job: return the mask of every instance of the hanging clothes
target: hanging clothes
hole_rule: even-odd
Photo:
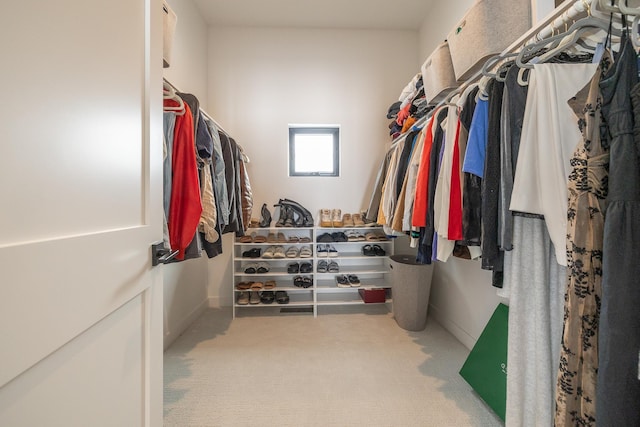
[[[604,230],[604,240],[601,319],[599,334],[599,363],[597,383],[596,414],[598,426],[640,426],[640,381],[639,377],[640,351],[640,287],[638,283],[640,271],[640,163],[634,141],[634,112],[637,125],[640,121],[637,108],[633,111],[630,94],[633,88],[636,101],[638,77],[637,55],[627,35],[622,38],[620,55],[600,83],[603,99],[602,113],[608,127],[606,135],[610,148],[609,190]]]
[[[184,260],[185,252],[195,235],[202,209],[197,164],[195,150],[192,116],[189,106],[185,104],[185,114],[176,117],[174,132],[174,139],[172,151],[172,178],[171,195],[168,219],[168,225],[171,248],[179,251],[176,260]],[[176,105],[176,101],[164,100],[165,105]]]
[[[608,170],[609,160],[608,145],[602,143],[600,136],[603,123],[601,116],[602,99],[599,86],[603,67],[607,68],[610,62],[606,57],[588,85],[583,88],[570,103],[576,115],[581,118],[578,123],[583,137],[571,161],[573,168],[569,176],[568,189],[567,269],[568,275],[564,309],[564,322],[556,394],[555,426],[596,426],[596,383],[598,368],[598,329],[601,297],[603,238],[605,203],[608,187]]]
[[[570,172],[570,160],[581,137],[578,127],[567,125],[576,121],[575,115],[566,101],[572,97],[591,80],[597,69],[597,64],[548,64],[535,64],[529,80],[529,94],[527,98],[527,109],[530,114],[527,128],[523,125],[518,161],[518,170],[515,177],[510,209],[514,211],[526,212],[544,215],[556,252],[558,263],[566,267],[567,193],[566,183]],[[535,108],[529,109],[530,101]]]
[[[535,64],[529,78],[529,89],[527,98],[512,198],[510,207],[512,211],[523,212],[530,217],[514,216],[513,242],[514,250],[505,253],[504,280],[509,288],[509,329],[506,424],[524,426],[552,425],[555,413],[554,401],[562,335],[563,310],[566,285],[566,267],[558,262],[558,253],[566,253],[566,228],[559,243],[549,224],[566,223],[566,199],[564,211],[556,212],[559,203],[558,194],[567,193],[566,184],[569,172],[564,169],[569,160],[566,156],[568,145],[574,150],[581,138],[574,114],[567,102],[589,82],[595,73],[598,64]],[[545,214],[544,221],[533,217],[529,214]],[[556,215],[561,217],[550,219],[548,215]]]
[[[481,190],[482,200],[481,216],[482,232],[481,244],[482,252],[482,269],[493,270],[492,277],[492,285],[500,289],[503,285],[503,254],[498,245],[498,208],[500,196],[500,138],[502,103],[504,87],[504,82],[494,80],[489,87],[489,95],[486,152]]]

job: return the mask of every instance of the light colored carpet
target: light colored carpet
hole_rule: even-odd
[[[164,426],[324,426],[444,426],[503,426],[501,422],[457,373],[468,355],[468,350],[431,318],[423,332],[409,332],[398,327],[385,305],[335,309],[329,313],[326,308],[315,318],[309,314],[282,314],[257,316],[260,309],[242,311],[250,314],[231,320],[231,309],[209,309],[164,353]]]

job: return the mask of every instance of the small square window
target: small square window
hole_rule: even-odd
[[[289,126],[289,176],[339,176],[339,127],[335,126]]]

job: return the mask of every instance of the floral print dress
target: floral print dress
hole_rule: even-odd
[[[602,116],[602,97],[599,85],[601,77],[610,63],[609,58],[604,58],[590,83],[569,102],[579,118],[578,124],[584,139],[578,146],[571,161],[572,170],[568,182],[569,197],[567,235],[567,287],[565,295],[564,320],[559,370],[557,379],[555,426],[595,426],[595,409],[596,384],[598,368],[598,329],[602,292],[602,265],[605,201],[608,187],[609,148],[601,137],[601,130],[604,126]]]

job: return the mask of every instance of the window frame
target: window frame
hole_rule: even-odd
[[[311,176],[316,177],[340,177],[340,125],[289,125],[289,177]],[[295,136],[299,134],[326,134],[332,136],[333,144],[333,172],[296,172],[295,167]]]

